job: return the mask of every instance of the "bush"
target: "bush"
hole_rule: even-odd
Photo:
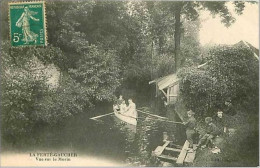
[[[45,94],[48,92],[48,87],[46,83],[46,77],[42,74],[38,74],[36,75],[32,73],[23,70],[15,71],[10,74],[6,74],[6,76],[1,78],[2,94],[1,104],[2,110],[1,116],[2,124],[2,134],[6,140],[10,141],[14,143],[18,139],[25,135],[29,135],[33,128],[35,123],[39,122],[40,117],[39,119],[38,115],[41,114],[41,106],[42,108],[41,100],[44,99]]]
[[[241,105],[246,108],[249,108],[255,112],[258,112],[258,74],[258,62],[250,49],[239,46],[219,46],[212,49],[209,54],[207,65],[199,69],[196,67],[186,67],[180,70],[178,74],[181,78],[180,85],[180,96],[185,101],[187,108],[191,108],[201,116],[210,116],[219,108],[225,110],[225,101],[231,101],[233,106]]]

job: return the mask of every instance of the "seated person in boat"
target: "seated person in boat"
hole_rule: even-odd
[[[127,109],[127,106],[125,101],[124,99],[120,105],[120,113],[125,113]]]
[[[119,99],[118,98],[116,102],[113,106],[113,110],[115,111],[119,111],[120,110],[120,106],[124,100],[122,94],[121,96],[120,94]]]
[[[137,118],[137,114],[136,107],[135,103],[131,100],[133,99],[129,99],[128,101],[129,105],[128,104],[127,111],[126,112],[128,116],[133,116],[131,117]]]
[[[199,142],[197,147],[199,148],[200,147],[205,148],[207,146],[212,147],[213,143],[213,139],[217,136],[218,136],[222,133],[221,132],[217,126],[212,122],[212,118],[210,117],[206,117],[205,119],[206,125],[207,123],[206,133],[199,141]],[[212,146],[209,146],[210,145]]]

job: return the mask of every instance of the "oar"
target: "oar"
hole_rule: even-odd
[[[152,116],[164,119],[167,119],[167,117],[163,117],[158,115],[156,115],[149,113],[139,110],[136,110],[139,112]]]
[[[113,112],[106,114],[94,117],[90,118],[90,119],[94,120],[98,118],[102,117],[113,114],[115,113]]]

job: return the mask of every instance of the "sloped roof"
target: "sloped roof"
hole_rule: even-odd
[[[243,40],[241,40],[241,41],[235,44],[236,45],[238,46],[239,45],[245,46],[251,50],[254,54],[254,56],[258,61],[259,59],[259,49],[255,48],[254,46],[247,42]]]
[[[157,83],[159,90],[160,90],[164,89],[173,84],[179,81],[179,79],[175,73],[171,74],[170,74],[166,76],[159,78],[149,82],[149,84],[156,83]]]

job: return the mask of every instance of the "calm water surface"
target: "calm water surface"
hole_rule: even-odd
[[[167,132],[170,136],[174,138],[175,143],[181,145],[184,143],[185,133],[183,126],[157,120],[157,118],[150,117],[144,114],[139,113],[140,118],[136,127],[122,122],[113,115],[100,118],[98,121],[88,119],[93,116],[97,116],[99,114],[105,114],[111,112],[111,106],[101,106],[94,111],[91,117],[88,113],[78,115],[67,119],[64,123],[59,126],[47,129],[41,132],[38,138],[40,142],[36,145],[34,145],[34,150],[39,150],[42,148],[45,150],[59,150],[66,149],[72,152],[76,152],[80,155],[88,155],[99,158],[104,158],[121,163],[135,165],[154,165],[154,163],[150,163],[151,153],[157,146],[162,145],[163,132]],[[150,110],[149,113],[157,113]]]

